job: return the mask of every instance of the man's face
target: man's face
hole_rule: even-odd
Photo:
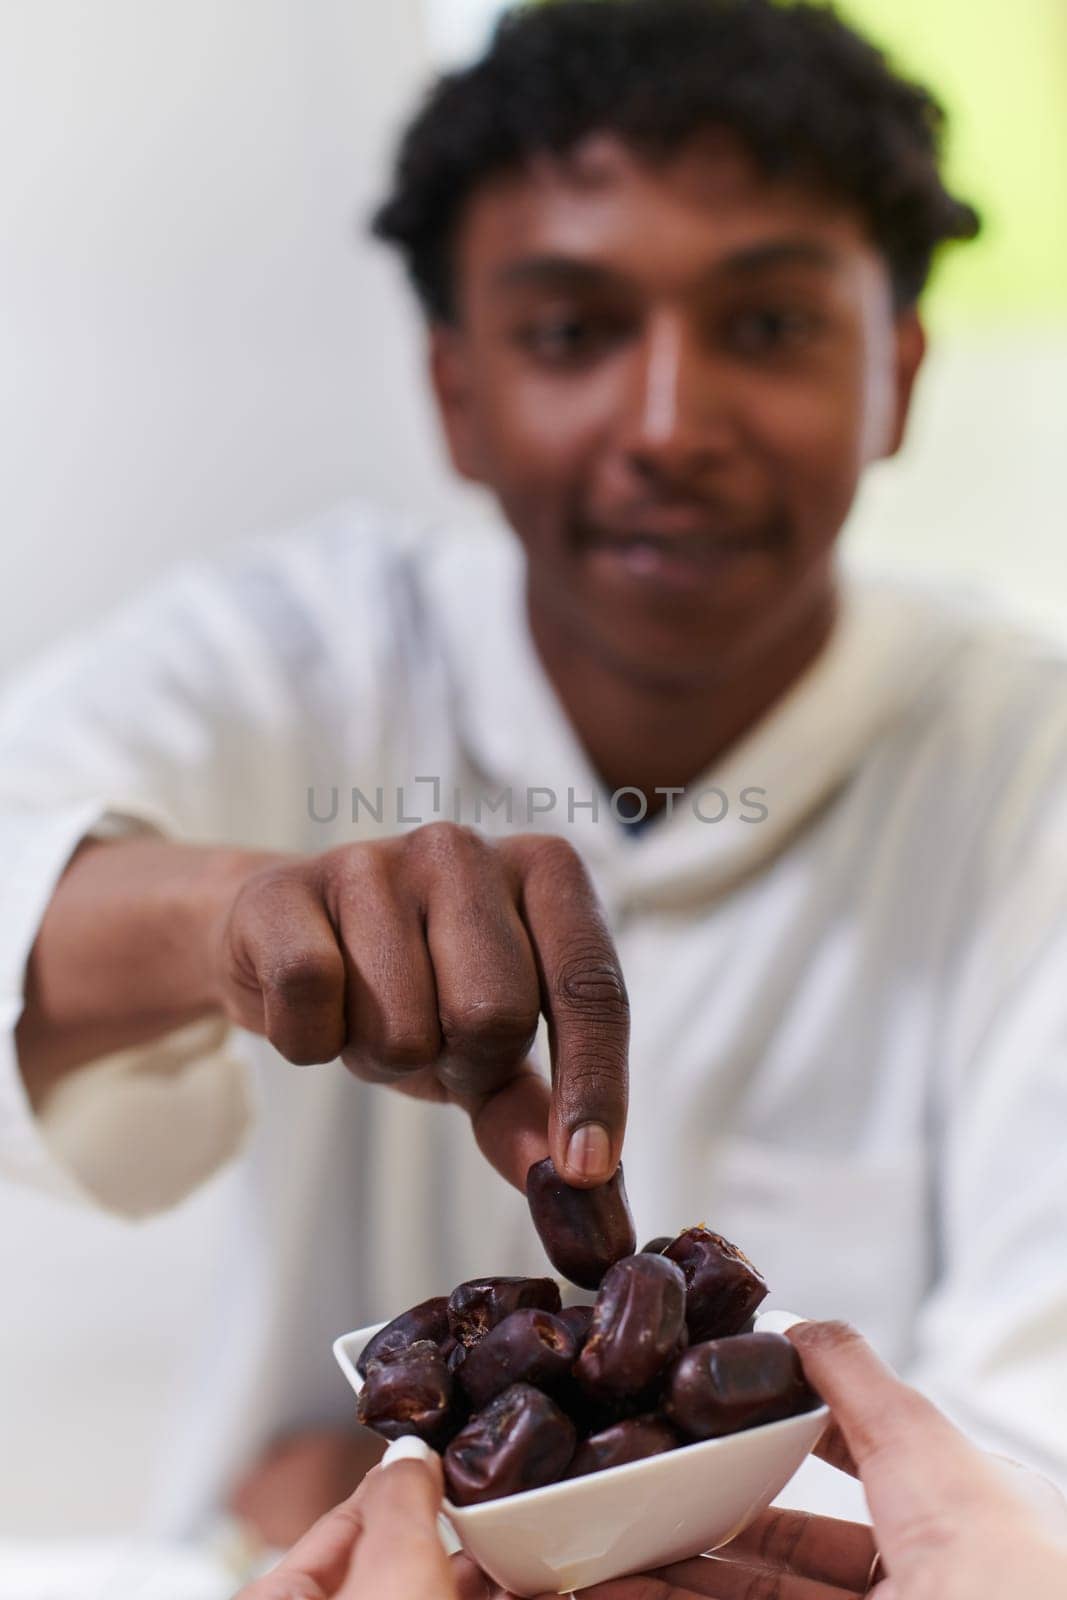
[[[545,158],[529,169],[501,176],[477,189],[464,214],[456,243],[457,326],[433,333],[433,375],[455,465],[492,489],[527,551],[534,625],[565,635],[611,668],[650,682],[696,683],[734,674],[772,649],[832,587],[832,551],[865,465],[899,445],[911,384],[922,354],[922,332],[914,315],[894,319],[887,270],[856,217],[805,189],[771,183],[728,138],[701,137],[654,165],[606,134],[590,139],[564,162]]]

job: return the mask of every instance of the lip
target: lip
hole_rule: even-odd
[[[721,514],[717,516],[710,508],[689,504],[664,504],[640,509],[614,523],[602,524],[595,530],[594,535],[614,539],[645,537],[659,539],[736,539],[743,536],[737,528],[737,519]]]
[[[763,540],[748,534],[707,529],[706,525],[687,528],[667,529],[658,524],[654,527],[646,526],[630,531],[597,534],[587,541],[588,547],[593,549],[628,550],[638,546],[660,551],[665,554],[697,557],[722,551],[756,550],[763,547]]]
[[[611,579],[669,590],[694,589],[710,582],[721,581],[730,570],[766,553],[764,541],[727,530],[709,530],[706,521],[698,526],[677,526],[668,533],[658,518],[654,529],[644,525],[637,531],[599,532],[586,541],[586,553],[594,566]]]

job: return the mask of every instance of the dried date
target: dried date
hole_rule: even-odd
[[[514,1312],[499,1323],[468,1351],[458,1374],[460,1383],[476,1411],[480,1410],[499,1393],[516,1383],[529,1383],[549,1393],[568,1377],[578,1353],[578,1342],[562,1318],[541,1310],[526,1308]]]
[[[685,1283],[680,1268],[664,1257],[638,1253],[616,1263],[605,1276],[594,1310],[591,1329],[575,1367],[575,1375],[584,1388],[595,1396],[638,1395],[647,1389],[668,1360],[676,1354],[684,1325]]]
[[[550,1157],[530,1166],[526,1181],[526,1194],[533,1223],[551,1263],[568,1280],[587,1289],[597,1289],[609,1267],[635,1251],[636,1236],[621,1165],[607,1183],[587,1190],[570,1186],[561,1179]]]
[[[448,1336],[447,1297],[441,1296],[424,1301],[397,1316],[369,1340],[356,1362],[356,1369],[360,1376],[365,1376],[368,1363],[425,1340],[441,1344]]]
[[[447,1303],[448,1332],[460,1343],[469,1349],[494,1327],[515,1311],[527,1307],[557,1313],[561,1307],[559,1288],[553,1280],[548,1278],[493,1277],[466,1281],[455,1288]]]
[[[431,1341],[418,1341],[404,1350],[389,1352],[368,1362],[364,1383],[358,1398],[359,1421],[390,1440],[407,1435],[414,1435],[441,1449],[463,1420],[463,1413],[456,1403],[452,1377],[441,1349]]]
[[[791,1342],[781,1334],[767,1332],[732,1336],[691,1346],[672,1366],[666,1382],[662,1410],[688,1438],[699,1439],[718,1437],[803,1412],[820,1402],[805,1380],[799,1357]]]
[[[762,1276],[740,1249],[701,1225],[687,1230],[666,1246],[664,1257],[675,1262],[683,1270],[686,1286],[686,1321],[691,1344],[738,1334],[768,1294],[768,1287]]]
[[[576,1439],[574,1425],[551,1399],[533,1386],[519,1383],[503,1391],[453,1438],[444,1453],[444,1475],[448,1495],[456,1505],[470,1505],[535,1488],[559,1480],[574,1454]]]
[[[668,1421],[657,1415],[647,1415],[621,1421],[591,1436],[579,1445],[567,1473],[569,1479],[625,1464],[674,1449],[679,1443],[678,1434]]]
[[[467,1349],[450,1335],[442,1343],[440,1347],[450,1373],[455,1375],[467,1356]]]
[[[579,1350],[583,1344],[590,1330],[594,1309],[592,1305],[578,1305],[564,1308],[559,1312],[559,1317],[571,1331],[574,1336]]]

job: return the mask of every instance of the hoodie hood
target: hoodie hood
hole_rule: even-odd
[[[840,611],[824,650],[783,696],[673,803],[672,812],[639,829],[618,822],[611,809],[609,793],[592,769],[536,653],[526,618],[523,553],[514,540],[488,533],[475,539],[442,543],[430,564],[428,580],[443,603],[432,608],[446,629],[445,647],[466,752],[491,793],[511,785],[519,826],[563,835],[578,849],[597,882],[614,900],[635,898],[645,905],[679,908],[724,894],[771,861],[857,771],[875,745],[930,693],[964,651],[973,630],[966,608],[947,607],[943,596],[845,563],[840,573]],[[478,627],[463,626],[473,590],[479,594]],[[527,794],[532,795],[532,814],[522,820]],[[755,791],[745,805],[741,791]]]

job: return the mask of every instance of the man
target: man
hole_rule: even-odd
[[[458,1098],[491,1159],[515,1182],[547,1141],[573,1182],[598,1182],[618,1160],[625,1103],[626,983],[631,1005],[628,1184],[641,1231],[661,1234],[704,1218],[747,1249],[791,1310],[851,1318],[981,1440],[1064,1476],[1067,1451],[1055,1403],[1067,1380],[1067,1178],[1062,1160],[1067,702],[1065,665],[992,621],[916,592],[842,573],[835,546],[865,466],[899,449],[925,341],[917,304],[937,246],[978,226],[939,179],[937,105],[826,11],[754,0],[562,0],[506,19],[484,61],[440,84],[408,132],[378,232],[402,248],[427,314],[433,387],[456,469],[493,490],[518,541],[422,534],[353,512],[178,577],[22,686],[3,722],[7,1168],[130,1216],[173,1203],[247,1143],[220,1318],[197,1374],[162,1516],[186,1526],[275,1438],[301,1433],[296,1452],[263,1470],[286,1504],[330,1462],[302,1517],[336,1499],[349,1445],[306,1436],[346,1424],[347,1402],[324,1354],[332,1336],[479,1272],[543,1267],[520,1199],[476,1161],[460,1117],[423,1100]],[[540,1016],[547,1023],[555,1099],[524,1063]],[[238,1501],[265,1528],[252,1475]]]

